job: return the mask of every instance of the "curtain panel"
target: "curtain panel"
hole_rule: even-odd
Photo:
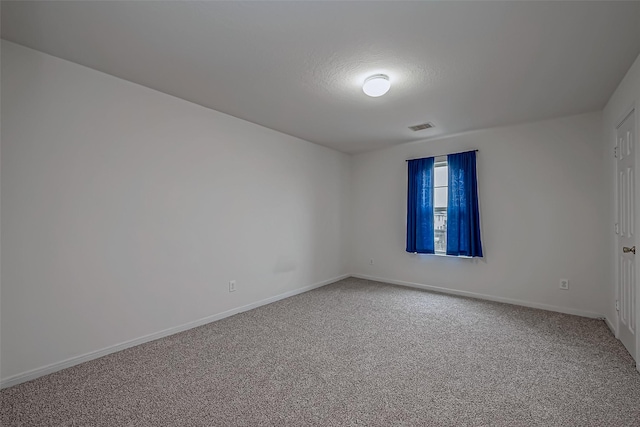
[[[407,238],[406,251],[412,253],[417,253],[434,254],[434,230],[433,226],[434,204],[434,192],[433,188],[434,172],[434,157],[418,159],[408,161],[408,186],[407,209]]]
[[[480,232],[480,221],[477,186],[476,151],[460,153],[447,155],[448,169],[448,196],[447,219],[447,255],[475,257],[482,257],[483,253]]]

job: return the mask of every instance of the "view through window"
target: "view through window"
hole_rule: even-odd
[[[447,157],[444,156],[435,158],[434,169],[434,248],[436,254],[446,254],[447,243],[446,239],[447,231],[447,213],[448,191],[448,172]]]

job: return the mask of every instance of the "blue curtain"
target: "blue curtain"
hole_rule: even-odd
[[[447,255],[478,257],[483,256],[480,232],[480,223],[478,203],[476,166],[476,151],[448,155],[448,197],[447,220]]]
[[[434,157],[427,158],[412,160],[408,161],[408,189],[407,212],[407,242],[406,251],[412,253],[419,253],[434,254],[434,240],[433,217],[434,213],[433,204]]]

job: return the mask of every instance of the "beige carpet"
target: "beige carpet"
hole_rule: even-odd
[[[640,377],[630,357],[601,321],[502,304],[455,297],[357,279],[347,280],[160,340],[119,352],[0,392],[1,426],[306,426],[392,426],[640,426]]]

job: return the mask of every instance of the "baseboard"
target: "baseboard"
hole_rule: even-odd
[[[206,317],[174,327],[163,330],[121,343],[98,350],[90,352],[22,373],[11,376],[0,381],[0,388],[6,388],[64,369],[122,350],[184,331],[262,306],[336,282],[351,276],[347,274],[323,281],[301,288],[293,290],[249,304]]]
[[[466,291],[457,290],[435,286],[416,283],[398,280],[370,276],[358,274],[351,274],[352,277],[381,282],[416,288],[454,295],[462,296],[498,302],[551,311],[591,318],[604,318],[603,314],[570,308],[537,303],[514,299],[501,297]]]
[[[614,325],[614,324],[609,318],[605,316],[604,319],[605,322],[608,327],[616,338],[617,338],[618,334],[617,333],[617,329]]]

